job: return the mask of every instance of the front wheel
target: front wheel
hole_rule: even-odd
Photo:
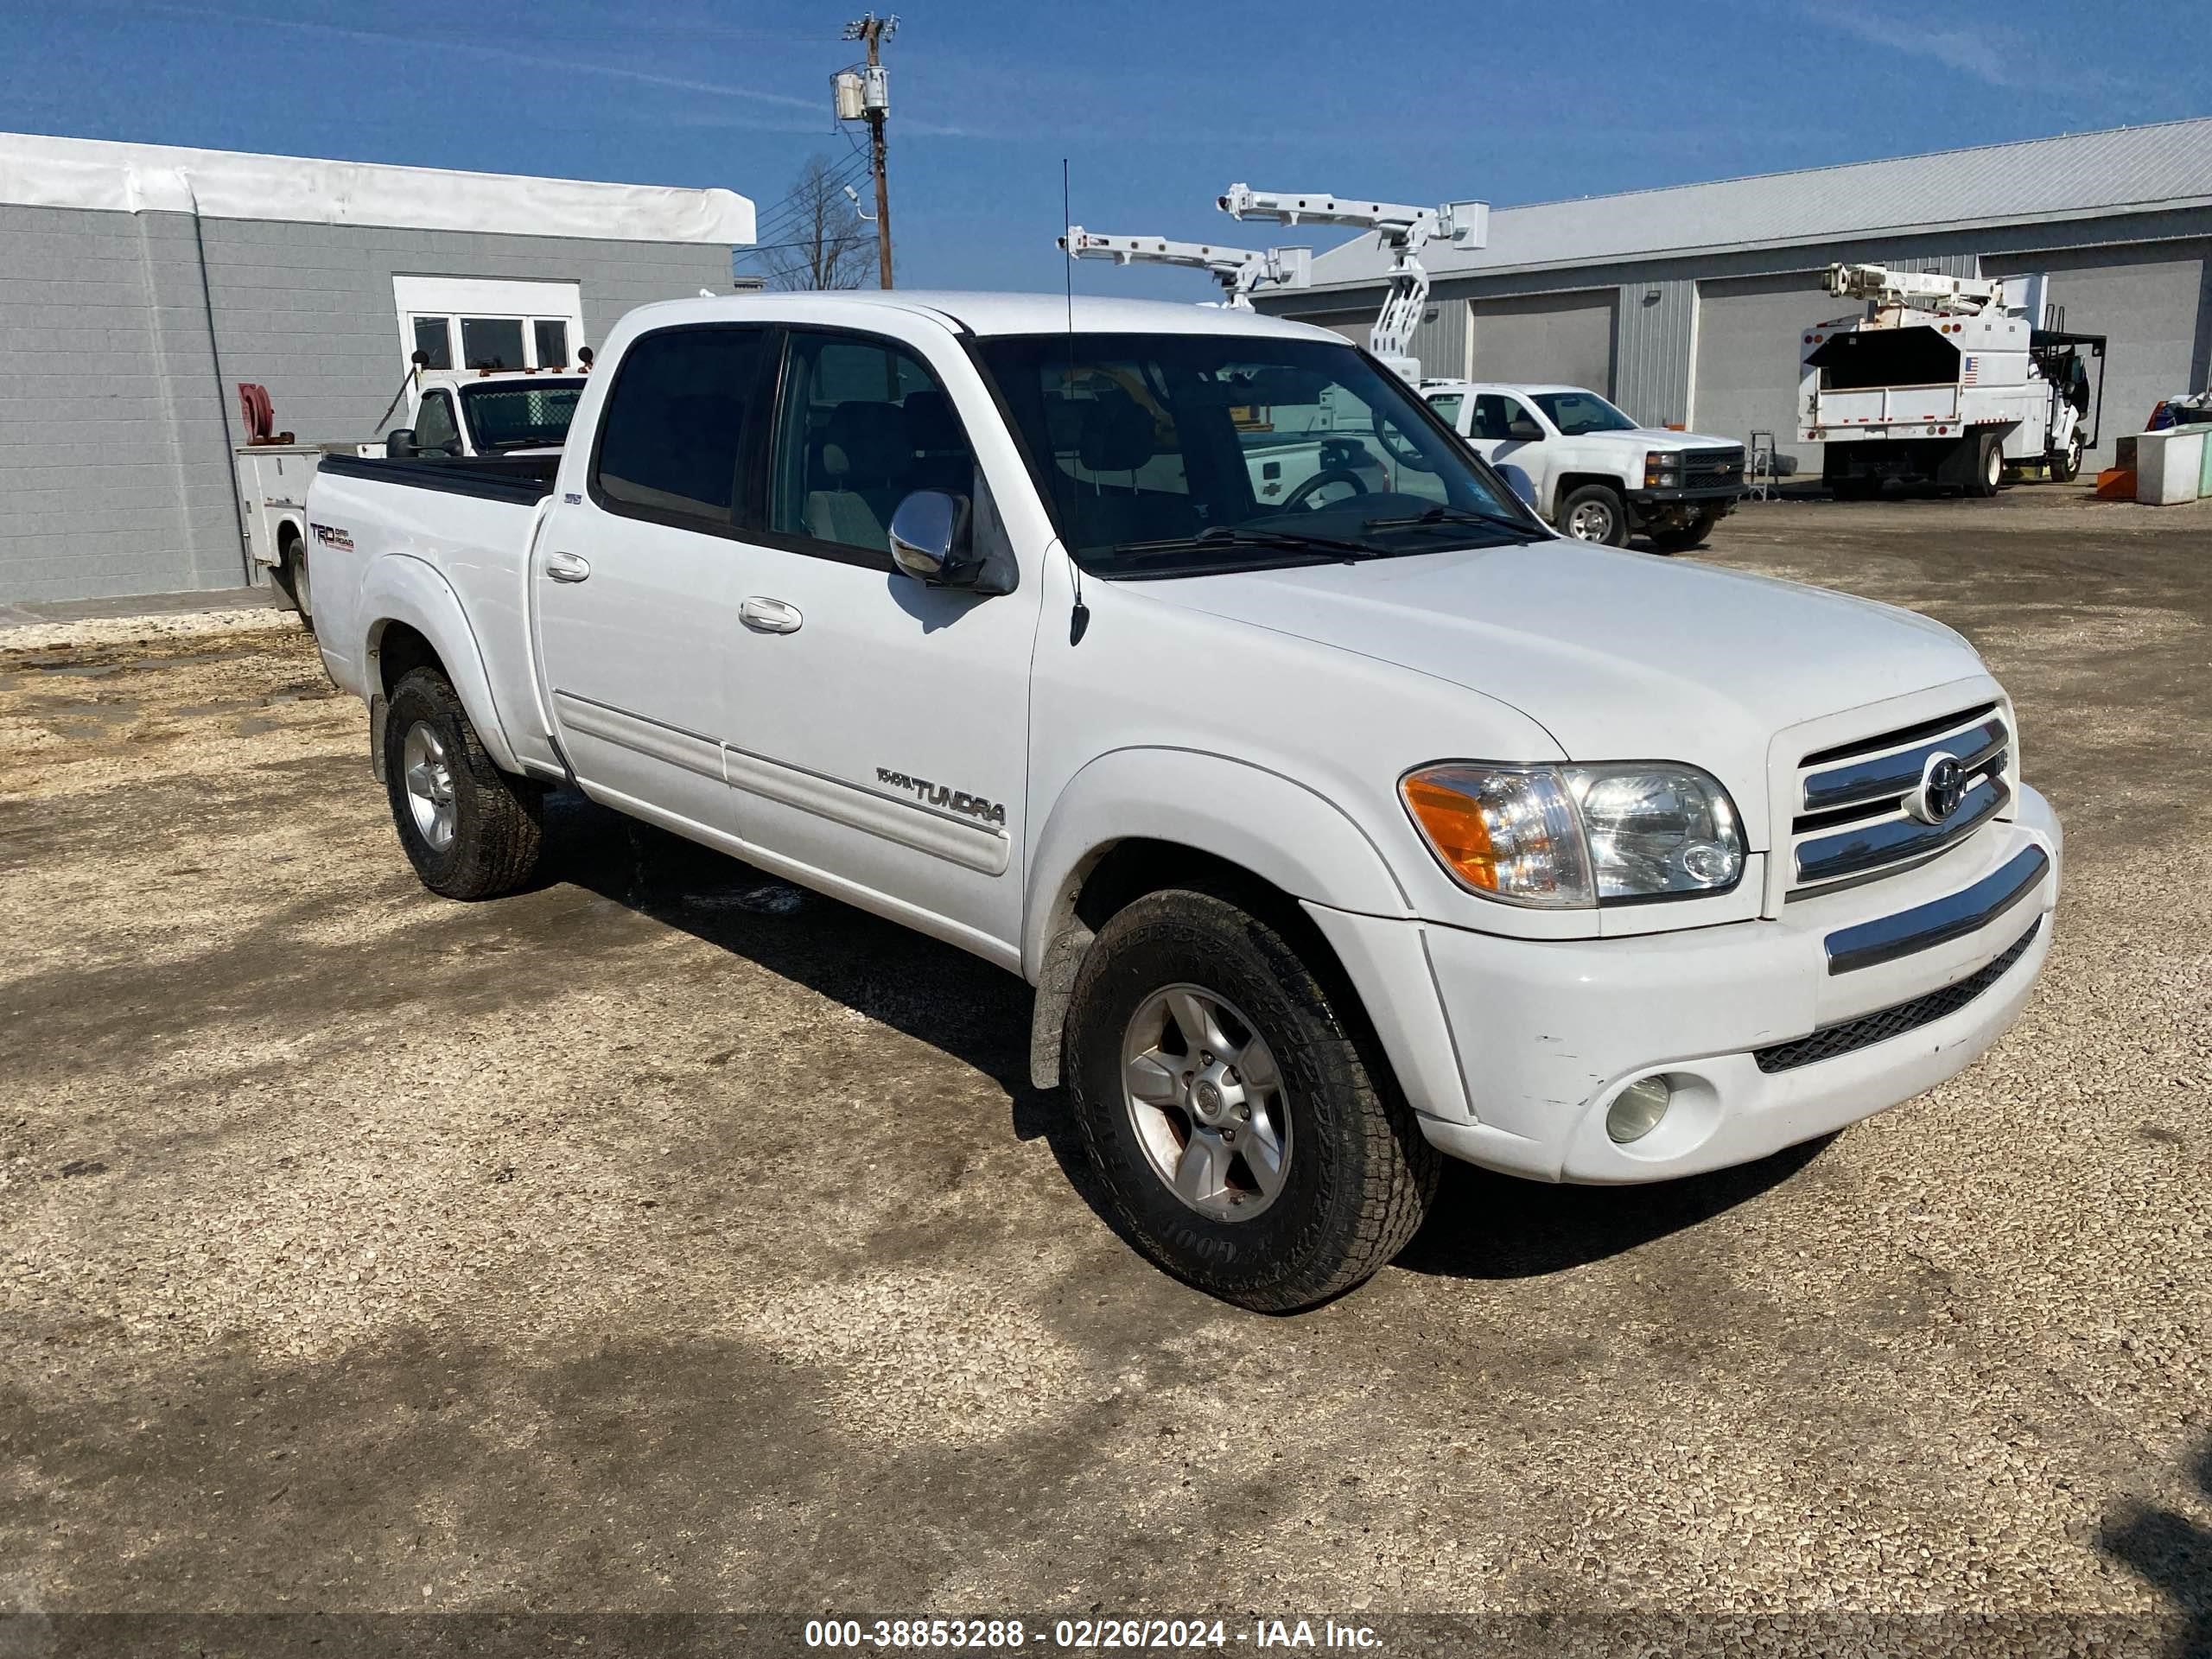
[[[503,772],[484,748],[452,684],[435,669],[410,671],[395,688],[386,710],[383,748],[388,797],[396,827],[410,860],[425,887],[449,899],[473,899],[498,896],[524,885],[534,872],[542,847],[542,791],[536,784]]]
[[[1379,1061],[1370,1065],[1338,1003],[1282,931],[1258,915],[1211,893],[1169,889],[1142,897],[1110,918],[1086,955],[1075,987],[1067,1029],[1071,1105],[1086,1149],[1119,1218],[1143,1252],[1168,1272],[1230,1303],[1263,1312],[1291,1312],[1313,1306],[1361,1284],[1393,1258],[1418,1229],[1434,1192],[1440,1162]]]
[[[1577,487],[1566,497],[1560,508],[1559,526],[1571,538],[1617,547],[1627,541],[1627,517],[1621,496],[1606,485],[1591,484]]]
[[[2085,454],[2085,445],[2082,435],[2077,431],[2071,435],[2064,449],[2054,462],[2052,470],[2058,481],[2071,483],[2077,480],[2082,468]]]

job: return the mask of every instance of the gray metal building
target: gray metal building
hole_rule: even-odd
[[[2064,307],[2068,328],[2110,335],[2101,443],[2091,463],[2109,457],[2114,435],[2140,429],[2158,397],[2212,380],[2212,119],[2198,119],[1493,211],[1485,249],[1425,251],[1434,286],[1414,346],[1427,376],[1580,383],[1605,391],[1637,419],[1739,438],[1763,429],[1817,473],[1820,446],[1793,442],[1802,330],[1853,309],[1818,288],[1819,273],[1832,262],[1871,262],[1967,276],[2050,271],[2050,300]],[[1388,264],[1369,236],[1316,257],[1311,289],[1262,297],[1263,309],[1325,323],[1363,343]]]
[[[242,543],[231,446],[245,440],[237,385],[265,386],[279,426],[306,442],[368,440],[400,384],[412,346],[448,340],[456,354],[485,340],[518,343],[532,367],[596,342],[633,305],[730,288],[732,248],[754,238],[753,203],[730,192],[605,184],[0,134],[0,602],[236,587],[253,577]]]

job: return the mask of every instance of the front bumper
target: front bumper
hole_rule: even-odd
[[[1461,1089],[1444,1088],[1430,1056],[1400,1058],[1421,1022],[1404,1005],[1376,1022],[1430,1141],[1452,1156],[1542,1179],[1627,1184],[1672,1179],[1750,1161],[1857,1122],[1954,1077],[1999,1039],[2020,1013],[2049,950],[2060,875],[2062,831],[2041,795],[2023,788],[2016,817],[1910,874],[1786,906],[1779,918],[1610,939],[1541,942],[1415,924],[1370,922],[1420,931],[1430,1001],[1440,1007]],[[1605,1130],[1607,1108],[1630,1084],[1663,1073],[1675,1090],[1667,1116],[1642,1141],[1616,1145]],[[1986,909],[2008,887],[2008,868],[2031,874],[2000,907]],[[1911,944],[1901,955],[1866,947]],[[1974,893],[1986,919],[1960,900]]]
[[[1669,488],[1644,488],[1628,491],[1625,498],[1633,507],[1648,510],[1666,506],[1684,505],[1703,509],[1716,505],[1732,505],[1744,494],[1744,486],[1736,481],[1722,485]]]

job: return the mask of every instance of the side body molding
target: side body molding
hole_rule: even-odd
[[[373,691],[383,672],[378,654],[386,625],[403,622],[424,635],[437,653],[486,751],[503,769],[519,773],[523,769],[508,736],[477,641],[459,598],[435,568],[420,559],[396,552],[378,557],[365,573],[358,614],[370,619],[363,661],[364,681]]]

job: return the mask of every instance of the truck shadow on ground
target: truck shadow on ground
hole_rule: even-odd
[[[1031,994],[1022,981],[961,950],[831,899],[798,889],[741,861],[563,791],[547,801],[548,846],[542,881],[578,887],[741,957],[943,1052],[988,1077],[1007,1093],[1015,1136],[1045,1141],[1071,1185],[1110,1230],[1127,1238],[1093,1176],[1059,1089],[1039,1090],[1028,1079]],[[1415,1273],[1478,1280],[1539,1277],[1605,1259],[1701,1224],[1783,1183],[1810,1162],[1834,1137],[1826,1137],[1750,1166],[1649,1186],[1594,1188],[1535,1183],[1448,1161],[1431,1219],[1397,1262]]]
[[[2177,1659],[2199,1659],[2212,1653],[2212,1529],[2175,1510],[2133,1503],[2106,1518],[2098,1533],[2101,1549],[2171,1599],[2183,1621],[2168,1651]],[[2212,1503],[2212,1435],[2198,1446],[2187,1472],[2206,1503]]]

